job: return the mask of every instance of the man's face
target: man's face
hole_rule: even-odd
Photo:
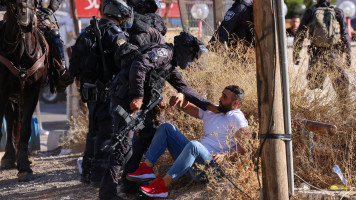
[[[222,93],[222,95],[219,100],[219,104],[218,109],[219,111],[225,113],[226,113],[233,109],[232,108],[234,102],[233,97],[233,92],[227,89],[224,89]]]
[[[296,29],[295,30],[299,27],[300,23],[300,18],[292,18],[290,24],[292,29]]]

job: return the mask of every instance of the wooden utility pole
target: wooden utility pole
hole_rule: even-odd
[[[219,27],[221,22],[223,21],[225,13],[224,5],[225,5],[223,0],[213,0],[214,16],[214,28],[215,30]]]
[[[274,9],[272,5],[272,0],[254,0],[254,23],[255,29],[257,78],[259,114],[259,135],[266,134],[269,130],[269,134],[284,134],[284,127],[283,110],[280,66],[278,60],[278,47],[276,34],[277,34],[276,24],[273,14]],[[263,200],[289,200],[287,173],[286,152],[286,146],[284,140],[268,138],[263,145],[261,157],[262,161],[262,173],[263,195]],[[261,138],[261,145],[263,140]]]
[[[187,12],[185,1],[186,0],[178,0],[179,7],[181,19],[183,31],[186,32],[188,31],[189,24]]]
[[[69,94],[68,101],[69,113],[69,117],[75,117],[75,118],[79,116],[80,104],[79,94],[78,92],[77,85],[77,81],[75,81],[73,85],[72,83],[68,88],[69,88],[68,92]],[[73,22],[75,30],[75,36],[78,37],[80,30],[79,19],[77,15],[77,12],[75,4],[75,0],[70,0],[70,3],[71,15],[73,19]]]
[[[80,31],[79,19],[77,13],[75,2],[75,0],[70,0],[70,3],[71,15],[73,19],[74,29],[75,27],[75,33],[76,37],[79,35]]]

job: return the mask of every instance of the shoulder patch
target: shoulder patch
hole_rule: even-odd
[[[224,19],[226,21],[232,20],[230,19],[236,14],[232,11],[228,11],[225,16]]]
[[[159,48],[157,51],[157,55],[161,57],[168,57],[168,53],[167,49],[163,48]]]
[[[123,39],[121,39],[117,41],[117,45],[120,46],[125,43],[127,42]]]

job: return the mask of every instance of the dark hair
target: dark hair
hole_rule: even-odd
[[[244,94],[244,90],[238,86],[234,85],[230,85],[226,87],[225,88],[225,89],[230,90],[232,93],[233,91],[234,96],[233,94],[233,100],[237,100],[239,101],[239,105],[241,105],[243,101],[245,96]]]
[[[295,18],[299,18],[301,17],[297,15],[293,15],[291,18],[291,19]]]

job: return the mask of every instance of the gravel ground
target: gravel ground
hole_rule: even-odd
[[[52,156],[47,153],[40,153],[34,156],[34,162],[32,166],[36,180],[28,182],[17,182],[17,169],[9,170],[4,170],[0,171],[0,199],[97,199],[98,190],[94,188],[85,185],[78,181],[80,177],[76,165],[76,161],[80,154],[74,154],[62,156]]]
[[[98,199],[98,189],[84,184],[79,181],[80,177],[78,171],[76,161],[82,155],[78,153],[60,156],[54,156],[47,152],[40,152],[35,155],[33,155],[34,159],[32,166],[34,172],[35,180],[28,182],[17,182],[17,171],[16,169],[0,171],[0,199],[4,200],[13,199],[24,199],[28,200],[47,199],[69,200],[74,199]],[[200,199],[206,199],[206,191],[204,185],[194,183],[188,178],[183,177],[171,186],[168,199],[179,199],[183,200]],[[123,194],[119,195],[125,199],[136,199],[135,195],[127,196]],[[1,158],[4,153],[0,153]]]

